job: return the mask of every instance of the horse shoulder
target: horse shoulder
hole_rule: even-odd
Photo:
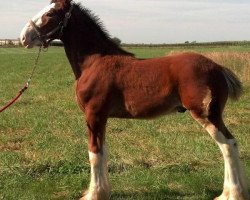
[[[76,86],[76,91],[77,99],[78,103],[81,108],[91,107],[97,109],[95,110],[100,110],[106,104],[108,96],[112,83],[113,75],[112,68],[110,67],[109,62],[104,59],[100,59],[95,62],[89,67],[83,71],[82,75],[80,77],[77,81]]]

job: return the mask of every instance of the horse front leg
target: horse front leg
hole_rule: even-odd
[[[111,189],[108,178],[107,155],[107,151],[105,145],[105,129],[107,118],[100,115],[93,114],[93,112],[86,113],[86,117],[89,135],[89,159],[91,167],[91,178],[89,188],[85,193],[81,200],[109,200],[111,193]]]

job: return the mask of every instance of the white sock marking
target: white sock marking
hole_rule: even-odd
[[[235,198],[241,198],[242,195],[244,199],[245,198],[249,198],[248,193],[248,191],[247,180],[240,162],[239,155],[235,139],[226,139],[224,136],[214,125],[211,124],[207,126],[206,125],[206,129],[210,134],[216,141],[223,155],[225,168],[224,190],[228,191],[229,193],[222,194],[221,198],[228,198],[228,196],[226,197],[223,195],[230,195],[230,198],[234,199]]]
[[[95,199],[97,195],[99,195],[103,196],[103,199],[108,199],[110,194],[110,186],[108,178],[107,156],[107,155],[105,146],[104,148],[103,146],[103,154],[99,153],[97,154],[90,152],[89,153],[89,158],[91,166],[91,179],[88,193],[85,198],[88,199]]]

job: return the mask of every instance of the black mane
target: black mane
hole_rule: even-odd
[[[111,39],[110,36],[103,23],[100,19],[99,16],[98,16],[95,14],[89,9],[81,5],[81,3],[78,3],[74,5],[77,6],[84,15],[89,18],[89,19],[100,33],[104,35],[103,36],[107,38],[107,39]]]
[[[111,53],[116,54],[120,54],[134,56],[134,54],[128,52],[122,49],[118,44],[113,41],[103,24],[99,17],[92,12],[92,11],[78,3],[74,3],[74,10],[76,10],[76,14],[78,18],[79,17],[81,24],[82,25],[78,26],[79,31],[86,33],[86,29],[87,30],[93,34],[95,34],[102,44],[104,49],[108,49],[112,51]]]

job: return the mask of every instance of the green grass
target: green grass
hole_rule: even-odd
[[[89,181],[89,169],[86,128],[83,115],[75,103],[74,88],[74,77],[62,48],[53,47],[46,53],[42,54],[37,71],[29,89],[17,103],[0,115],[0,200],[51,200],[78,199],[81,195],[82,191],[87,188]],[[109,149],[109,168],[113,194],[111,199],[134,200],[173,199],[209,200],[221,193],[223,182],[223,161],[219,149],[205,131],[186,113],[170,115],[153,120],[126,120],[110,119],[107,128],[107,141]],[[229,59],[218,59],[218,62],[226,62],[227,66],[234,69],[242,79],[244,86],[244,94],[238,102],[228,102],[225,112],[225,122],[238,140],[241,152],[241,157],[249,178],[250,172],[250,116],[249,109],[250,87],[249,78],[245,73],[250,67],[238,57]],[[27,50],[20,48],[0,48],[0,107],[16,94],[30,73],[37,50]],[[246,47],[208,48],[200,49],[175,48],[174,52],[191,50],[211,55],[211,52],[232,52],[245,56],[245,52],[250,52]],[[169,48],[127,48],[139,57],[148,57],[163,56],[174,50]]]

